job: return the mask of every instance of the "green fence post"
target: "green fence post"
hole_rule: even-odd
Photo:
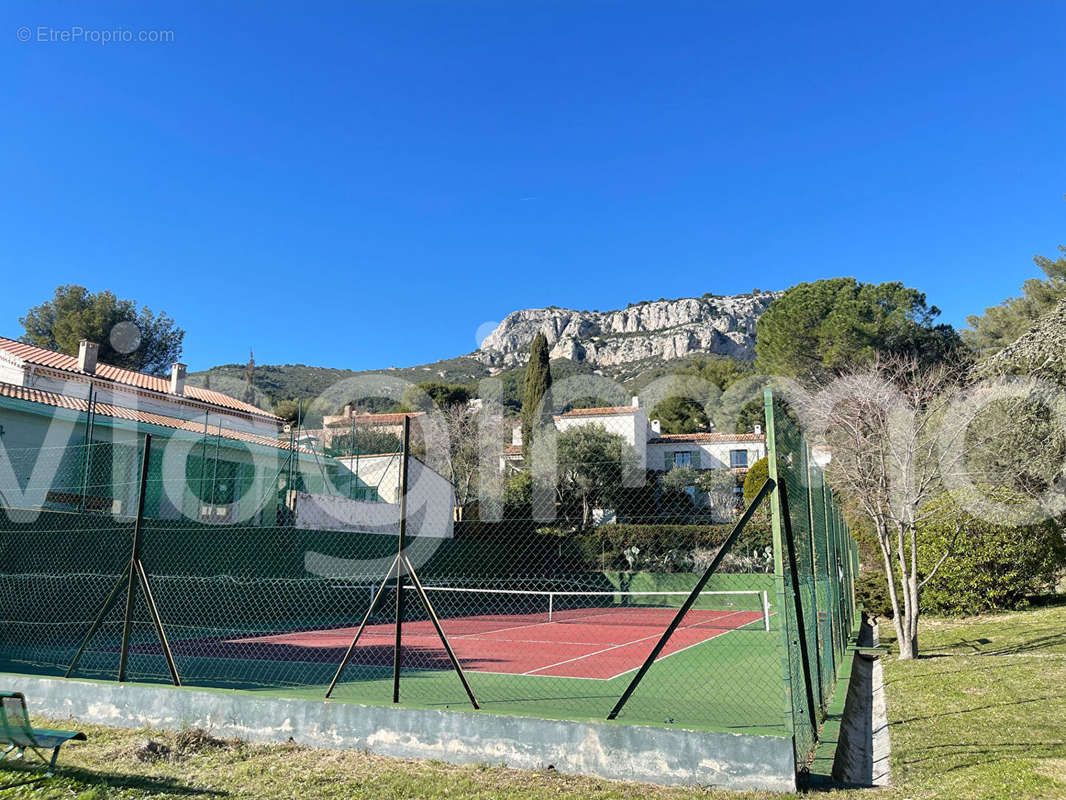
[[[785,498],[786,489],[781,481],[779,466],[786,456],[779,452],[776,417],[772,392],[768,387],[764,392],[768,475],[774,483],[774,490],[771,496],[771,510],[775,580],[775,588],[778,598],[778,607],[782,609],[782,666],[784,678],[785,721],[792,734],[796,767],[805,762],[813,748],[816,729],[812,688],[810,682],[809,660],[804,658],[807,648],[804,631],[798,622],[803,610],[796,603],[801,603],[798,571],[791,563],[786,575],[786,552],[795,550],[790,535],[791,526],[783,523],[788,510]]]
[[[764,404],[768,478],[774,483],[775,488],[771,496],[771,518],[774,571],[774,584],[777,606],[781,611],[781,653],[785,726],[795,737],[798,724],[793,696],[792,673],[788,608],[785,591],[785,579],[783,553],[784,549],[782,528],[780,518],[779,480],[777,466],[777,455],[772,392],[768,387],[764,392]]]
[[[835,657],[832,628],[832,609],[830,573],[827,567],[828,551],[823,552],[825,518],[823,513],[819,524],[815,511],[815,478],[818,478],[819,493],[823,484],[819,468],[811,462],[811,451],[809,445],[803,440],[801,451],[803,456],[808,525],[808,538],[811,560],[814,621],[816,637],[816,660],[820,686],[819,701],[823,710],[827,705],[831,694],[835,669]]]

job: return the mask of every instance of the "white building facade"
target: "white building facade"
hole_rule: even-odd
[[[676,467],[690,467],[697,470],[729,470],[739,475],[745,474],[752,464],[766,455],[765,437],[758,426],[750,433],[731,433],[701,432],[685,434],[662,434],[660,420],[650,420],[639,402],[635,396],[630,406],[577,409],[553,417],[555,428],[561,432],[585,425],[600,425],[609,432],[620,435],[637,455],[640,468],[665,473]],[[500,471],[515,471],[523,468],[524,456],[519,426],[514,426],[511,444],[505,446],[500,461]]]

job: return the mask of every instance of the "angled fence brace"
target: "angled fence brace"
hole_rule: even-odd
[[[678,611],[608,716],[607,720],[614,720],[662,651],[684,617],[692,607],[709,580],[718,568],[729,550],[759,506],[775,485],[774,481],[768,478],[763,484],[730,533],[718,550],[714,558]]]
[[[393,703],[399,703],[402,660],[402,625],[404,614],[404,572],[410,577],[412,585],[434,627],[453,669],[457,675],[474,709],[480,709],[477,699],[441,625],[436,612],[425,590],[405,552],[406,538],[408,475],[408,457],[410,442],[410,416],[404,415],[402,440],[403,445],[399,479],[400,511],[397,551],[355,634],[342,659],[325,695],[329,699],[356,647],[372,615],[377,608],[395,570],[395,631],[393,657]]]
[[[818,728],[818,706],[815,701],[810,656],[808,648],[806,621],[802,603],[802,592],[799,582],[798,562],[792,528],[786,484],[781,481],[779,488],[782,521],[784,530],[785,549],[791,575],[791,589],[797,624],[798,641],[804,678],[810,723],[816,732]]]
[[[134,602],[136,594],[136,587],[140,585],[174,685],[181,685],[171,649],[150,586],[147,574],[140,559],[140,548],[151,448],[151,434],[145,434],[137,507],[130,558],[114,587],[102,606],[63,677],[70,677],[89,643],[99,628],[125,582],[127,591],[118,675],[118,681],[125,682]]]

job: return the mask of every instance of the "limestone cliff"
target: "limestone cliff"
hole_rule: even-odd
[[[551,358],[565,358],[607,368],[650,359],[674,360],[696,353],[714,353],[748,361],[754,357],[755,326],[758,318],[779,293],[767,293],[661,300],[630,305],[626,309],[604,312],[549,308],[519,310],[509,314],[485,340],[475,356],[490,367],[505,368],[525,363],[532,338],[539,332],[544,333],[551,349]]]

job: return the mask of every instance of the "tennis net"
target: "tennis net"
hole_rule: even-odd
[[[448,631],[455,631],[455,623],[465,621],[471,626],[513,625],[570,624],[612,625],[666,628],[691,594],[686,591],[624,591],[542,590],[446,586],[425,586],[427,597]],[[769,632],[771,612],[768,594],[765,590],[708,591],[700,593],[681,621],[681,627],[757,627]],[[382,591],[375,622],[381,622],[390,614],[395,595],[395,586],[391,583],[380,589],[372,588],[369,592]],[[411,585],[405,585],[405,620],[421,619],[426,614]]]

